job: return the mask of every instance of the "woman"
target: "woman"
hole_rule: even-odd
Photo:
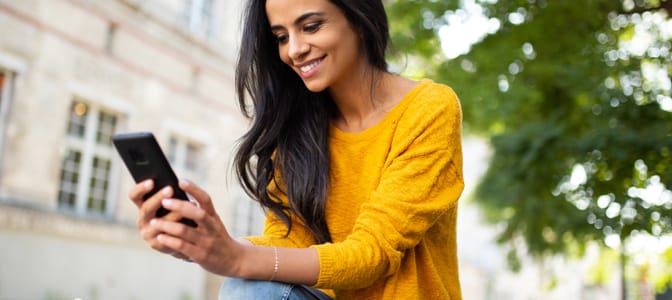
[[[389,36],[385,12],[381,0],[251,0],[248,4],[236,79],[238,96],[243,113],[253,120],[251,128],[244,137],[236,155],[236,171],[246,191],[266,209],[267,219],[263,235],[236,240],[230,237],[214,209],[207,193],[184,180],[180,186],[201,204],[199,208],[187,202],[171,200],[172,191],[168,188],[142,202],[142,196],[151,189],[152,181],[138,184],[129,195],[140,209],[138,223],[143,237],[154,249],[197,263],[210,272],[234,278],[223,282],[221,298],[268,299],[273,292],[291,299],[329,298],[358,299],[460,299],[456,246],[456,224],[457,202],[463,188],[461,142],[461,113],[458,99],[450,88],[427,80],[416,82],[387,72],[385,53]],[[153,213],[162,205],[173,212],[158,220]],[[176,222],[183,217],[194,219],[199,226],[192,228]]]

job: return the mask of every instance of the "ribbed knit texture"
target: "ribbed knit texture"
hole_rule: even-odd
[[[320,273],[315,288],[332,289],[338,299],[461,299],[456,248],[456,231],[457,201],[463,189],[461,138],[461,110],[456,94],[448,87],[425,79],[415,87],[376,125],[360,133],[346,133],[332,126],[330,140],[331,162],[330,187],[327,203],[327,221],[334,243],[313,246],[314,240],[299,221],[295,219],[292,233],[285,239],[286,226],[273,215],[268,216],[263,237],[248,237],[254,244],[287,247],[315,247],[319,253]]]

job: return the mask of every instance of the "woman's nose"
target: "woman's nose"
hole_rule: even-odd
[[[307,53],[309,52],[310,48],[309,44],[305,42],[303,38],[295,36],[289,39],[288,56],[293,60],[299,62],[304,59]]]

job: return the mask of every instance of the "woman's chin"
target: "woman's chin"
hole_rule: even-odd
[[[312,92],[314,93],[318,93],[323,91],[329,87],[319,82],[305,81],[304,79],[304,83],[307,89]]]

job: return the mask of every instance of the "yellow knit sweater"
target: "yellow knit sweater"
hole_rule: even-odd
[[[263,236],[247,238],[256,244],[289,247],[315,247],[319,253],[320,271],[315,288],[332,289],[337,299],[461,299],[456,248],[456,231],[457,201],[463,188],[461,141],[461,110],[456,94],[448,87],[425,79],[415,87],[376,125],[360,133],[347,133],[332,127],[330,136],[331,170],[326,216],[333,243],[317,245],[300,220],[293,218],[294,225],[291,233],[285,239],[286,227],[275,215],[269,214]]]

